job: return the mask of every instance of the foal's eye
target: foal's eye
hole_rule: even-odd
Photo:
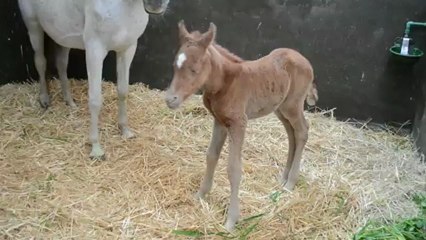
[[[196,70],[192,68],[190,70],[192,74],[196,74]]]

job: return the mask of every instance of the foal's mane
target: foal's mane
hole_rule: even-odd
[[[224,57],[232,62],[237,63],[242,63],[244,60],[238,56],[234,54],[227,49],[223,47],[216,43],[213,43],[212,46],[213,47]]]
[[[244,62],[244,60],[235,54],[231,52],[227,49],[223,47],[215,42],[214,41],[211,45],[220,55],[224,57],[228,60],[235,63],[240,63]],[[194,31],[189,34],[195,39],[197,39],[201,38],[202,34],[198,31]]]

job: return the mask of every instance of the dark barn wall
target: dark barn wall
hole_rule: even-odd
[[[418,147],[423,154],[426,155],[426,72],[423,68],[423,71],[416,72],[417,76],[416,75],[417,82],[416,86],[418,87],[417,94],[416,108],[416,112],[414,120],[413,133],[414,138]],[[426,39],[426,33],[423,37]]]
[[[26,30],[20,15],[16,0],[5,0],[0,2],[0,13],[1,18],[0,25],[0,80],[0,84],[3,84],[14,81],[22,81],[29,77],[32,70],[33,61],[27,53],[30,52],[31,48],[27,39],[27,35]]]
[[[169,13],[163,17],[153,17],[145,33],[141,38],[136,55],[131,68],[131,82],[144,82],[155,88],[164,89],[169,83],[172,76],[172,62],[177,49],[177,23],[181,18],[186,21],[188,28],[206,30],[211,20],[218,26],[218,42],[246,59],[254,59],[265,55],[275,48],[288,47],[297,49],[309,59],[313,64],[320,97],[319,108],[336,108],[335,115],[340,118],[372,119],[376,122],[403,122],[414,119],[417,101],[424,101],[418,93],[420,81],[424,81],[426,62],[424,58],[414,66],[395,64],[389,56],[388,49],[397,37],[402,35],[407,20],[426,21],[426,1],[422,0],[374,0],[258,0],[254,1],[240,0],[172,0]],[[3,55],[0,71],[0,83],[15,81],[22,81],[29,78],[37,79],[32,58],[32,51],[17,6],[16,0],[4,0],[0,2],[3,20],[0,24],[0,50]],[[84,59],[84,51],[71,51],[69,77],[86,78]],[[104,65],[104,77],[115,82],[115,60],[112,53],[107,58]],[[426,51],[426,29],[414,29],[416,43]],[[423,103],[417,103],[417,109],[421,108]]]

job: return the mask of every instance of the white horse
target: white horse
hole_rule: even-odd
[[[40,82],[40,105],[46,109],[50,103],[48,88],[45,77],[46,61],[44,54],[44,31],[60,46],[56,54],[56,65],[61,83],[63,96],[67,104],[73,107],[76,106],[71,95],[67,74],[68,59],[70,48],[86,50],[86,63],[89,87],[89,107],[91,116],[89,137],[92,145],[90,158],[104,158],[104,152],[99,141],[98,119],[102,104],[102,93],[101,88],[103,61],[109,51],[117,51],[117,57],[118,119],[119,127],[124,138],[132,138],[134,135],[128,127],[127,106],[126,102],[129,82],[129,68],[134,56],[137,45],[137,40],[143,33],[149,20],[149,14],[162,14],[167,8],[169,0],[18,0],[19,5],[23,19],[28,30],[30,41],[35,53],[34,59]]]

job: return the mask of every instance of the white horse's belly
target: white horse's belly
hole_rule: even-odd
[[[149,15],[145,11],[142,1],[103,0],[92,0],[86,10],[86,18],[85,39],[90,39],[95,38],[95,40],[100,39],[109,50],[114,50],[119,51],[125,49],[131,45],[135,44],[144,31],[147,25],[149,19]]]
[[[131,45],[135,44],[144,31],[148,22],[149,15],[145,12],[142,1],[104,0],[32,0],[37,12],[38,19],[44,30],[54,41],[63,46],[71,48],[85,49],[85,41],[98,41],[102,43],[107,50],[114,50],[118,51],[123,50]]]
[[[84,16],[84,12],[86,1],[84,0],[69,0],[65,1],[51,0],[33,0],[33,5],[37,15],[37,18],[43,29],[54,41],[65,47],[82,49],[84,48],[83,35],[85,18]]]

